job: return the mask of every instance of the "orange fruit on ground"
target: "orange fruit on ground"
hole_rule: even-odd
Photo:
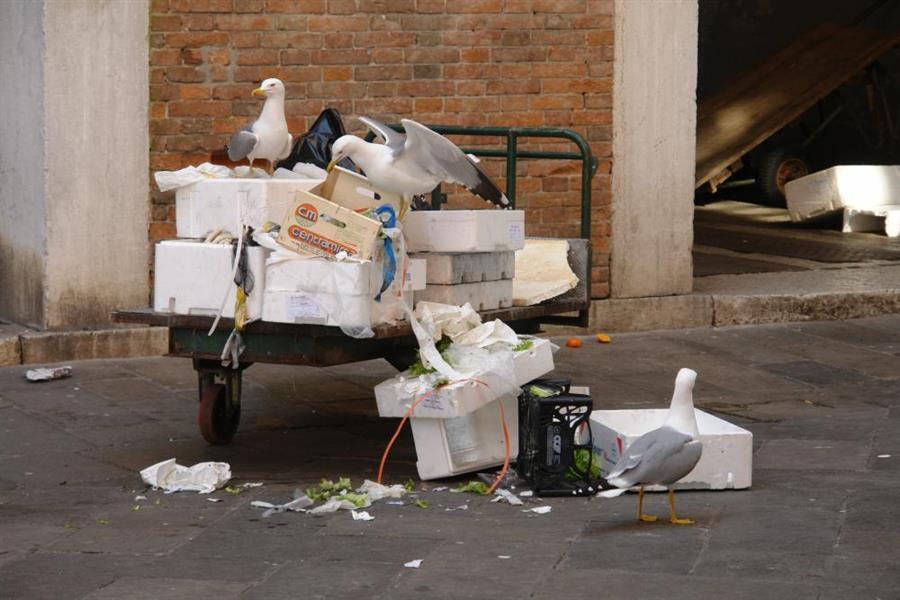
[[[569,338],[566,343],[566,346],[572,348],[578,348],[582,346],[582,342],[581,339],[577,338]]]
[[[611,339],[609,335],[601,333],[597,333],[599,334],[596,334],[596,338],[597,342],[602,343],[610,343]]]

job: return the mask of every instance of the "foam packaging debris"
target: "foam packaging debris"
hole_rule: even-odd
[[[513,280],[512,304],[518,306],[530,306],[564,294],[578,285],[579,280],[568,264],[569,242],[564,240],[527,239],[523,248],[515,252],[516,274]]]
[[[415,293],[416,303],[423,301],[455,305],[469,304],[479,311],[493,310],[512,306],[513,298],[513,280],[503,279],[502,280],[446,285],[428,284],[424,289]]]
[[[40,368],[30,369],[26,371],[25,376],[29,382],[39,382],[55,380],[70,377],[73,371],[71,366],[60,366],[62,367]]]
[[[508,279],[513,279],[515,271],[515,252],[510,251],[502,252],[464,253],[441,253],[431,252],[411,255],[411,258],[421,259],[427,262],[426,280],[428,284],[451,285]]]
[[[231,478],[230,464],[221,462],[204,462],[188,467],[177,464],[175,458],[171,458],[147,467],[140,472],[143,481],[155,489],[162,489],[168,493],[184,491],[196,491],[202,494],[208,494],[225,485]]]
[[[900,165],[839,165],[787,182],[785,186],[786,203],[790,217],[795,222],[817,217],[845,208],[868,209],[892,205],[900,205]]]

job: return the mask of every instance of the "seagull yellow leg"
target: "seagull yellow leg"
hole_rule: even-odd
[[[686,518],[681,519],[677,518],[675,504],[674,494],[674,490],[670,489],[668,492],[668,502],[670,506],[670,523],[678,525],[687,525],[694,524],[694,521],[692,519]]]
[[[639,490],[638,505],[638,520],[645,522],[654,522],[658,519],[656,516],[643,514],[643,507],[644,487],[640,486]]]

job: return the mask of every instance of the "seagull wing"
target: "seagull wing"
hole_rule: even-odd
[[[642,483],[662,483],[675,481],[688,473],[697,460],[684,473],[666,473],[672,458],[678,455],[688,446],[695,443],[702,448],[700,442],[692,442],[692,437],[670,427],[664,426],[646,433],[633,442],[625,451],[622,457],[606,479],[618,488],[629,487]],[[694,453],[692,448],[689,453],[692,457]],[[680,470],[681,461],[677,461]],[[696,459],[700,459],[698,453]]]
[[[401,122],[407,134],[403,154],[413,158],[425,170],[447,182],[460,184],[479,196],[499,206],[508,206],[508,200],[490,178],[464,153],[452,142],[445,137],[412,120],[402,119]]]
[[[389,147],[395,156],[403,149],[408,137],[398,132],[387,126],[373,119],[366,117],[359,117],[360,121],[365,124],[370,131],[384,140],[384,144]]]
[[[241,160],[245,158],[256,148],[259,143],[259,138],[257,134],[253,133],[252,128],[254,123],[248,123],[245,127],[233,134],[227,146],[228,158],[233,161]]]

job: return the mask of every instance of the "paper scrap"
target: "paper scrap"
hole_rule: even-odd
[[[507,490],[502,488],[498,488],[495,492],[495,496],[490,502],[496,502],[505,501],[511,505],[518,506],[524,504],[522,500],[514,494]]]
[[[31,382],[37,382],[54,380],[69,377],[72,375],[72,366],[61,366],[63,367],[47,368],[39,368],[27,370],[25,375],[26,379]]]
[[[207,498],[207,501],[216,503],[221,502],[221,499],[217,498]]]
[[[196,491],[202,494],[208,494],[225,485],[231,478],[230,464],[221,462],[204,462],[188,467],[177,464],[175,457],[147,467],[140,472],[143,481],[155,489],[161,489],[168,493],[184,491]]]
[[[553,507],[545,505],[546,506],[541,506],[522,510],[522,512],[530,512],[538,514],[545,514],[551,512],[552,508]]]
[[[368,511],[361,511],[351,510],[351,514],[354,521],[370,521],[375,519],[375,517],[371,515]]]
[[[877,458],[883,459],[886,458],[891,458],[892,455],[890,454],[879,454],[881,455],[877,455]]]
[[[301,512],[306,512],[307,507],[311,506],[314,502],[307,496],[296,490],[292,501],[282,504],[277,505],[263,501],[252,501],[250,505],[253,507],[266,509],[262,516],[264,519],[272,515],[288,511]]]
[[[411,568],[416,568],[416,569],[420,567],[423,561],[423,559],[417,559],[408,562],[404,564],[404,567]]]
[[[401,484],[396,484],[388,486],[369,480],[365,480],[363,484],[355,491],[366,494],[370,503],[386,498],[399,498],[403,496],[407,493],[407,489]]]
[[[500,559],[509,559],[512,557],[509,555],[498,555],[497,558]]]
[[[147,497],[143,495],[137,495],[134,497],[134,501],[148,500],[147,499]]]
[[[526,490],[519,493],[519,496],[524,497],[532,497],[534,492],[530,490]]]

